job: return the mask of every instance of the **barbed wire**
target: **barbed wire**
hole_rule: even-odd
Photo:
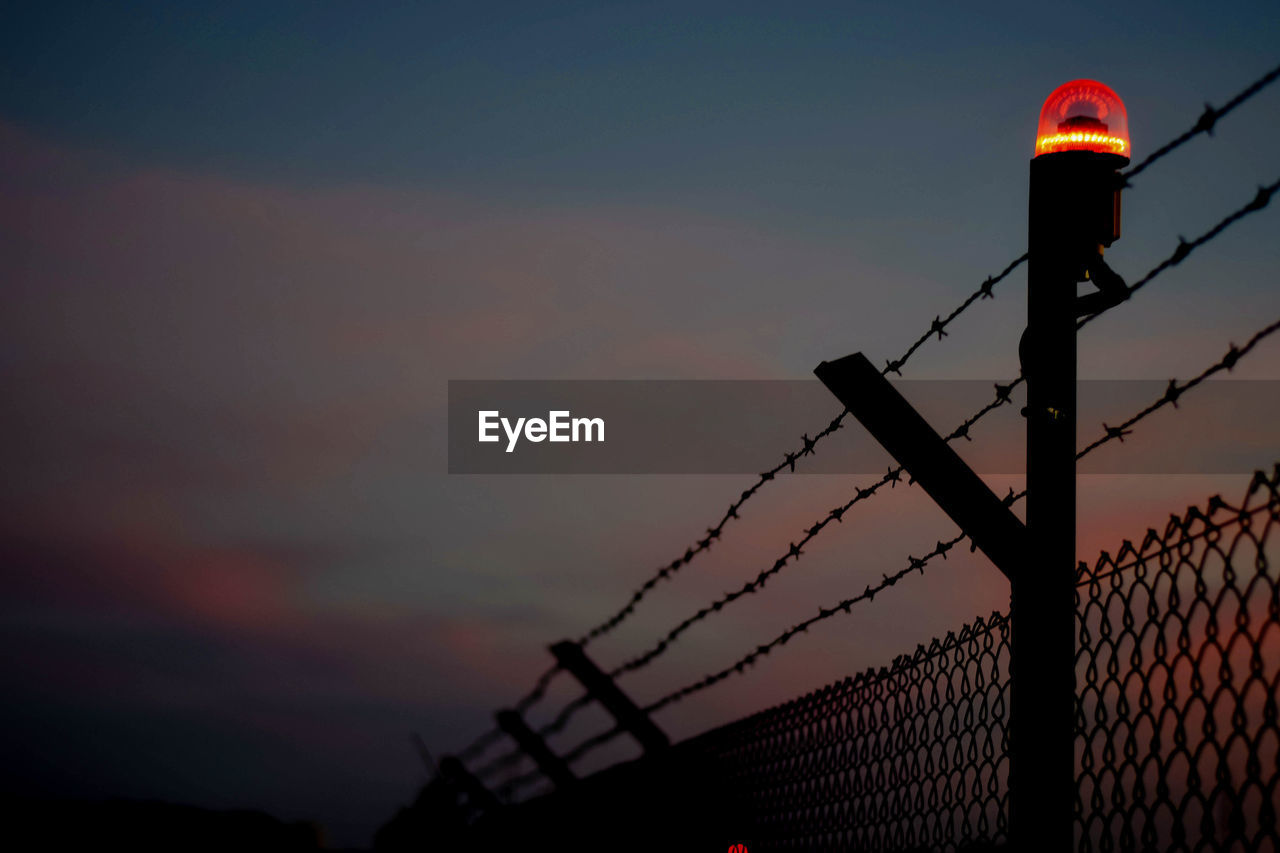
[[[962,533],[953,538],[939,541],[933,550],[921,557],[909,557],[905,567],[891,574],[885,574],[879,582],[868,585],[861,593],[843,600],[829,608],[820,608],[818,615],[803,620],[723,669],[667,694],[643,709],[651,714],[723,680],[736,673],[740,674],[761,657],[770,653],[810,627],[839,613],[849,613],[855,603],[873,600],[878,593],[887,589],[913,572],[923,572],[926,565],[939,556],[943,557],[967,536]],[[1280,319],[1254,334],[1243,347],[1230,346],[1226,355],[1194,378],[1180,385],[1172,379],[1164,396],[1114,427],[1104,424],[1103,435],[1080,450],[1075,458],[1082,458],[1108,442],[1121,440],[1132,432],[1131,427],[1161,408],[1174,404],[1183,393],[1197,386],[1216,373],[1233,368],[1240,358],[1252,351],[1260,342],[1280,329]],[[1008,507],[1026,496],[1026,489],[1016,494],[1012,492],[1002,501]]]
[[[707,535],[687,548],[684,554],[658,570],[633,591],[627,603],[610,617],[592,628],[578,640],[583,646],[614,629],[634,611],[636,607],[657,584],[672,577],[701,553],[707,551],[720,536],[726,524],[739,517],[738,512],[747,501],[785,469],[794,472],[797,461],[814,453],[818,442],[841,428],[849,412],[843,411],[811,438],[807,433],[801,436],[801,446],[784,454],[783,460],[765,472],[730,505],[718,523],[707,530]],[[947,335],[946,328],[975,302],[981,299],[994,297],[993,286],[1003,280],[1028,258],[1025,252],[995,275],[987,277],[979,287],[946,316],[936,315],[928,329],[898,358],[887,362],[881,374],[901,374],[901,369],[920,347],[935,335],[940,340]]]
[[[765,485],[785,469],[794,471],[797,460],[814,453],[818,442],[842,427],[848,411],[844,410],[811,438],[806,432],[801,438],[802,446],[785,454],[783,461],[766,471],[730,505],[718,523],[707,531],[707,536],[687,548],[685,553],[647,578],[631,595],[627,603],[610,617],[592,628],[577,641],[584,646],[614,629],[633,613],[636,607],[655,586],[673,576],[700,554],[710,549],[730,520],[739,518],[738,510]],[[887,361],[881,373],[901,375],[901,368],[935,334],[939,340],[947,336],[946,328],[978,300],[994,297],[994,286],[1006,278],[1029,257],[1025,253],[1005,266],[1000,272],[985,279],[981,285],[945,316],[936,315],[929,328],[916,339],[899,358]],[[551,681],[563,669],[557,664],[546,671],[531,690],[516,704],[515,709],[522,714],[544,697]],[[478,757],[501,738],[502,732],[494,727],[482,734],[459,752],[459,757],[465,761]],[[561,731],[575,712],[588,703],[584,695],[565,706],[552,721],[537,731],[544,736]],[[884,481],[871,486],[871,492],[878,490]],[[499,769],[493,761],[485,768]],[[514,752],[502,757],[510,759]]]
[[[1247,216],[1267,207],[1273,194],[1280,188],[1280,179],[1270,184],[1259,187],[1255,195],[1249,202],[1226,216],[1210,229],[1190,242],[1180,237],[1178,245],[1172,254],[1132,284],[1127,286],[1125,300],[1142,288],[1161,273],[1179,264],[1197,249],[1217,237],[1232,225]],[[1106,312],[1099,312],[1082,318],[1077,324],[1078,330]]]
[[[1239,506],[1230,505],[1218,494],[1210,496],[1203,508],[1197,505],[1189,506],[1183,515],[1172,514],[1163,534],[1151,528],[1139,545],[1126,538],[1114,556],[1107,550],[1101,551],[1093,567],[1084,561],[1078,563],[1076,587],[1088,587],[1166,554],[1179,552],[1193,542],[1213,536],[1222,528],[1217,516],[1224,511],[1230,515],[1226,523],[1234,521],[1247,524],[1253,517],[1274,513],[1275,495],[1280,494],[1280,463],[1273,465],[1271,475],[1259,470],[1254,473],[1244,500]],[[598,747],[624,734],[625,730],[615,726],[594,734],[563,754],[566,763],[573,764]],[[538,771],[532,771],[507,782],[500,791],[508,796],[538,781],[542,777]],[[936,639],[932,647],[919,646],[914,654],[897,657],[888,669],[898,668],[904,661],[918,663],[939,644]],[[1250,506],[1250,496],[1263,491],[1272,494],[1270,501]],[[1008,618],[1008,613],[998,612],[992,615],[997,624]],[[1099,444],[1095,443],[1079,451],[1080,456],[1086,455]],[[943,644],[964,638],[949,633]],[[1266,327],[1250,343],[1255,343],[1273,327]],[[731,725],[739,725],[759,715],[753,715]],[[986,626],[979,626],[973,631],[985,633]]]
[[[568,723],[576,714],[595,700],[589,693],[584,693],[568,703],[548,722],[536,729],[537,734],[543,738],[547,738],[564,730]],[[515,747],[482,767],[475,772],[477,778],[487,778],[515,763],[524,754],[519,747]]]
[[[643,668],[665,652],[676,639],[699,622],[708,618],[744,596],[757,593],[764,588],[768,580],[785,569],[790,561],[797,561],[803,552],[803,548],[833,522],[841,522],[845,514],[859,503],[877,494],[886,485],[895,486],[906,472],[900,464],[891,468],[870,486],[858,489],[852,498],[831,510],[827,514],[805,530],[805,535],[797,541],[789,543],[788,550],[769,567],[759,572],[755,578],[700,609],[673,627],[651,648],[616,667],[609,674],[613,678]],[[996,392],[994,399],[965,420],[944,438],[948,443],[962,437],[968,440],[970,428],[992,411],[1011,402],[1011,393],[1025,380],[1021,376],[1006,385],[995,384]]]
[[[809,627],[840,612],[848,612],[853,604],[874,598],[875,594],[893,585],[913,571],[922,571],[926,563],[948,551],[966,537],[962,534],[955,539],[940,541],[933,551],[920,558],[909,558],[908,567],[883,577],[880,583],[869,586],[859,595],[841,602],[833,608],[822,608],[818,615],[795,625],[770,642],[743,657],[733,665],[665,696],[645,708],[646,712],[652,713],[695,692],[705,689],[735,673],[740,673],[761,656],[780,646]],[[1181,395],[1216,374],[1233,368],[1240,358],[1252,351],[1260,342],[1280,329],[1280,319],[1256,332],[1242,347],[1231,346],[1223,358],[1183,384],[1171,379],[1163,396],[1116,426],[1103,423],[1103,435],[1077,452],[1077,461],[1110,441],[1123,441],[1137,423],[1165,406],[1175,405]],[[1280,186],[1278,182],[1261,188],[1251,202],[1226,217],[1202,236],[1189,243],[1182,241],[1179,248],[1180,257],[1164,260],[1130,287],[1130,292],[1137,290],[1186,257],[1191,251],[1208,242],[1246,215],[1266,207],[1273,192]],[[1025,496],[1025,491],[1005,498],[1006,505],[1010,505]]]
[[[1113,576],[1133,569],[1168,554],[1183,552],[1187,546],[1202,539],[1210,539],[1219,533],[1223,524],[1239,523],[1247,526],[1254,517],[1274,514],[1277,497],[1280,493],[1280,463],[1276,463],[1269,474],[1261,470],[1255,471],[1243,501],[1237,506],[1229,503],[1219,494],[1211,495],[1204,505],[1190,505],[1182,515],[1172,514],[1163,533],[1150,528],[1139,545],[1126,538],[1114,556],[1107,549],[1100,552],[1093,567],[1084,561],[1078,563],[1076,586],[1080,588],[1093,586]],[[965,630],[976,635],[1008,619],[1007,612],[993,613],[991,624],[968,626],[958,635],[950,633],[942,641],[936,640],[927,648],[919,645],[914,655],[901,655],[882,671],[896,669],[904,663],[919,663],[950,643],[965,639]],[[564,754],[565,763],[575,763],[594,749],[624,734],[624,730],[615,726],[592,735]],[[535,770],[509,781],[501,790],[508,795],[539,781],[541,775]],[[1254,344],[1279,325],[1279,321],[1256,334],[1250,343]],[[766,709],[729,725],[739,726],[770,712]],[[1270,500],[1251,505],[1251,497],[1262,492],[1270,493]],[[1080,456],[1088,455],[1098,442],[1079,451]],[[1224,522],[1218,518],[1223,512],[1229,516]],[[1251,347],[1247,345],[1237,350],[1242,354]],[[699,737],[712,736],[720,729]]]
[[[817,442],[840,428],[849,413],[844,410],[812,438],[804,434],[801,449],[786,453],[783,461],[766,472],[731,505],[717,525],[683,555],[651,576],[635,591],[625,606],[578,640],[582,646],[609,632],[629,616],[647,593],[711,546],[729,520],[738,518],[737,510],[768,482],[784,469],[794,470],[796,460],[813,453]],[[837,521],[856,503],[873,495],[886,484],[898,482],[904,470],[900,466],[891,469],[870,487],[859,489],[853,498],[810,527],[799,543],[792,543],[789,552],[738,591],[703,609],[676,627],[654,648],[609,672],[612,677],[641,668],[662,653],[672,641],[690,627],[739,597],[758,591],[771,576],[781,571],[789,559],[800,557],[800,549],[830,522]],[[1028,259],[1025,252],[995,275],[989,277],[945,317],[936,315],[928,330],[915,340],[899,358],[887,361],[880,375],[901,374],[901,368],[934,334],[940,340],[947,335],[945,328],[978,300],[994,297],[993,287]],[[1010,393],[1024,380],[1019,377],[1007,385],[996,385],[996,398],[952,431],[947,440],[968,436],[968,430],[990,411],[1008,402]],[[561,708],[553,719],[536,730],[544,737],[561,732],[576,713],[591,703],[590,695],[582,694]],[[546,671],[535,686],[515,707],[522,714],[543,698],[551,681],[562,669],[557,664]],[[459,753],[460,759],[469,760],[482,754],[502,737],[502,732],[495,728],[484,733]],[[477,777],[489,776],[510,765],[522,754],[517,747],[476,770]]]
[[[738,518],[738,510],[768,482],[785,469],[794,470],[796,461],[813,453],[818,442],[840,428],[848,413],[842,412],[812,438],[805,434],[800,448],[786,453],[782,462],[765,472],[731,504],[718,523],[682,555],[650,576],[632,594],[627,604],[614,614],[588,631],[579,641],[583,646],[614,629],[632,613],[641,600],[659,583],[670,578],[718,539],[729,520]],[[1121,173],[1124,186],[1131,187],[1133,178],[1201,133],[1211,135],[1218,121],[1280,78],[1279,65],[1242,90],[1218,110],[1206,103],[1205,109],[1192,127],[1154,151],[1136,165]],[[1145,276],[1128,286],[1129,296],[1165,270],[1180,263],[1198,247],[1211,240],[1236,221],[1267,206],[1271,196],[1280,186],[1279,181],[1259,188],[1253,200],[1221,221],[1209,231],[1189,243],[1182,238],[1173,253]],[[994,286],[1029,258],[1025,253],[1012,261],[998,274],[991,276],[944,318],[937,314],[932,324],[898,359],[887,362],[882,374],[901,374],[901,366],[936,333],[939,340],[946,335],[946,327],[979,299],[993,297]],[[522,714],[543,698],[551,681],[562,669],[557,664],[544,672],[535,685],[514,707]],[[501,739],[502,732],[495,727],[480,735],[457,754],[465,761],[476,758]],[[577,708],[589,703],[582,697],[569,704],[544,729],[554,732],[562,730]],[[1076,328],[1081,328],[1100,315],[1094,313],[1082,319]],[[511,759],[510,752],[499,759]]]
[[[1212,135],[1216,122],[1275,81],[1280,75],[1280,66],[1277,66],[1237,94],[1222,109],[1216,109],[1206,103],[1204,111],[1193,126],[1177,137],[1154,151],[1139,163],[1121,174],[1125,186],[1130,186],[1130,181],[1154,163],[1202,133]]]
[[[521,715],[543,698],[552,680],[563,668],[556,662],[541,674],[531,689],[512,708]],[[458,752],[456,757],[465,763],[475,759],[482,755],[494,744],[501,740],[504,734],[500,728],[494,726],[475,738]],[[510,758],[511,753],[507,753],[498,760]]]
[[[695,624],[743,596],[757,592],[771,576],[781,571],[790,559],[799,557],[801,548],[829,523],[837,520],[855,503],[872,495],[887,483],[896,483],[902,474],[901,466],[890,471],[868,489],[860,489],[850,502],[831,511],[826,517],[809,529],[799,543],[792,543],[786,554],[738,590],[726,594],[679,623],[651,648],[613,669],[610,674],[615,677],[643,667],[662,654],[674,640]],[[1191,252],[1215,238],[1244,217],[1267,206],[1271,196],[1280,186],[1278,182],[1260,188],[1250,202],[1225,217],[1211,229],[1191,242],[1180,240],[1179,248],[1129,287],[1130,295],[1186,258]],[[1181,387],[1171,380],[1166,396],[1118,427],[1104,427],[1104,435],[1081,452],[1077,458],[1112,440],[1121,440],[1129,427],[1154,411],[1176,402],[1177,396],[1217,372],[1232,367],[1238,358],[1276,330],[1270,326],[1260,332],[1235,356],[1230,353],[1205,373]],[[968,427],[988,412],[1007,401],[1009,392],[1024,380],[1020,377],[1008,386],[997,385],[997,398],[969,419],[946,439],[950,441],[962,434],[967,438]],[[578,709],[571,702],[557,717],[559,731]],[[1077,324],[1079,328],[1098,315],[1091,315]]]
[[[741,597],[760,591],[768,579],[782,570],[789,560],[800,557],[800,550],[830,522],[837,521],[856,503],[873,495],[886,484],[896,484],[902,475],[901,466],[891,469],[870,487],[859,489],[854,498],[829,512],[827,516],[808,529],[802,539],[790,545],[790,549],[769,568],[759,573],[756,578],[701,609],[675,626],[654,646],[612,670],[609,675],[616,677],[643,667],[662,654],[674,640],[694,625]],[[1168,269],[1179,264],[1197,249],[1214,239],[1243,218],[1267,207],[1273,194],[1280,188],[1280,180],[1260,187],[1249,202],[1226,216],[1206,232],[1190,241],[1181,238],[1175,251],[1127,288],[1128,294],[1132,295]],[[967,438],[967,429],[988,412],[1008,400],[1008,393],[1024,380],[1020,377],[1008,386],[997,385],[997,397],[947,437],[948,442],[962,435]],[[549,731],[555,732],[562,730],[570,717],[586,703],[579,698],[560,711]],[[912,344],[902,359],[887,364],[881,374],[895,371],[934,331]],[[545,694],[546,683],[558,668],[552,667],[529,696],[526,707]],[[942,328],[981,296],[981,288],[941,322]],[[1076,326],[1081,329],[1100,314],[1093,314],[1082,319]],[[1001,277],[1007,275],[1022,259],[1001,272]],[[1105,436],[1099,443],[1111,440]]]
[[[838,522],[854,505],[873,496],[885,485],[898,483],[905,472],[901,465],[888,470],[881,478],[870,486],[858,489],[850,500],[833,509],[807,529],[804,538],[790,544],[785,554],[737,591],[731,592],[682,621],[653,647],[610,671],[609,675],[613,678],[646,666],[659,656],[682,634],[694,625],[742,597],[759,591],[772,576],[782,571],[791,560],[798,559],[804,546],[833,521]],[[967,418],[944,438],[948,443],[962,437],[971,441],[970,429],[990,412],[1011,402],[1012,392],[1026,380],[1020,376],[1007,384],[995,384],[996,393],[993,399]],[[564,706],[550,722],[538,729],[538,733],[544,737],[561,732],[575,715],[593,701],[589,694],[582,694]]]
[[[804,434],[800,449],[786,453],[783,461],[767,471],[730,506],[718,524],[706,530],[708,535],[688,548],[682,556],[656,572],[634,591],[628,603],[611,617],[588,631],[579,641],[583,645],[614,628],[628,616],[651,589],[677,572],[718,538],[729,520],[738,518],[737,512],[756,492],[785,468],[794,469],[795,461],[813,453],[816,443],[838,429],[847,415],[847,411],[841,413],[812,439]],[[1122,174],[1126,186],[1132,186],[1132,179],[1155,163],[1201,133],[1212,134],[1215,123],[1274,82],[1280,75],[1279,65],[1233,96],[1220,110],[1208,105],[1192,127],[1156,150]],[[947,326],[979,299],[993,296],[992,287],[1029,258],[1025,253],[1012,261],[999,273],[986,279],[981,286],[944,318],[937,315],[930,327],[906,351],[899,359],[887,361],[882,374],[894,373],[900,375],[901,368],[912,355],[935,334],[941,339]],[[1131,292],[1142,285],[1138,284],[1131,288]],[[1181,256],[1170,265],[1180,262]]]
[[[1104,434],[1078,452],[1076,459],[1083,458],[1086,454],[1111,441],[1121,441],[1132,432],[1131,427],[1160,409],[1170,405],[1177,407],[1177,402],[1181,395],[1218,373],[1231,370],[1240,359],[1254,349],[1260,342],[1280,329],[1280,319],[1256,332],[1241,348],[1232,344],[1221,360],[1203,370],[1200,374],[1180,385],[1176,379],[1170,381],[1163,396],[1124,421],[1114,426],[1103,423]]]

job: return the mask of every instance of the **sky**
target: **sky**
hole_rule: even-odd
[[[8,4],[0,16],[0,369],[7,403],[0,489],[1,781],[4,790],[53,796],[157,798],[320,821],[335,843],[361,844],[426,778],[408,734],[444,755],[477,734],[549,664],[548,643],[577,635],[624,603],[631,589],[702,535],[751,477],[452,476],[445,473],[445,392],[448,379],[794,379],[856,349],[886,360],[1025,249],[1027,171],[1040,103],[1062,81],[1099,78],[1124,97],[1137,156],[1170,139],[1280,62],[1280,8],[1273,3],[978,4],[530,3],[64,4]],[[1080,375],[1095,378],[1188,378],[1280,314],[1276,209],[1247,218],[1080,335]],[[889,659],[1008,602],[1006,587],[981,556],[960,555],[871,608],[813,630],[775,659],[657,718],[681,738]],[[642,702],[700,676],[953,534],[955,528],[921,495],[902,487],[824,536],[770,589],[691,632],[658,664],[621,682]],[[1142,175],[1125,195],[1124,235],[1106,257],[1130,281],[1279,177],[1280,89],[1272,88]],[[856,477],[783,476],[754,500],[721,541],[591,652],[611,666],[711,598],[771,564],[793,538],[863,482]],[[1081,484],[1081,557],[1109,547],[1217,490],[1242,493],[1247,476],[1084,477]],[[1025,316],[1025,275],[1019,271],[910,362],[910,378],[1009,379]],[[1280,379],[1280,346],[1267,344],[1238,366],[1235,377]],[[607,724],[592,710],[556,746],[569,746]],[[575,694],[561,678],[533,723]],[[623,743],[591,765],[632,755]]]

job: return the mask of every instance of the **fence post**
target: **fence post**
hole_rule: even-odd
[[[1011,578],[1025,565],[1027,540],[1025,526],[1009,508],[1007,502],[998,497],[861,352],[830,362],[823,361],[813,372],[873,436],[985,554],[1005,576]]]
[[[570,641],[562,641],[551,646],[550,650],[562,667],[574,675],[591,697],[600,703],[613,716],[619,727],[630,732],[647,753],[658,752],[670,745],[668,738],[636,704],[617,686],[609,675],[598,668],[586,655],[580,644]]]
[[[513,710],[502,710],[495,715],[499,728],[514,739],[521,750],[533,760],[541,772],[559,788],[564,788],[576,781],[576,777],[565,761],[551,751],[542,737],[529,727],[519,713]]]
[[[1028,323],[1019,351],[1027,383],[1027,531],[1032,561],[1011,580],[1010,836],[1012,849],[1064,853],[1073,847],[1075,795],[1075,617],[1076,453],[1077,285],[1119,232],[1118,169],[1128,158],[1113,154],[1074,150],[1039,155],[1030,163],[1028,298]]]

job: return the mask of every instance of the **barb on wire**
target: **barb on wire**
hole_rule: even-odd
[[[938,556],[945,557],[949,551],[967,537],[962,533],[952,539],[939,541],[933,550],[921,557],[909,557],[907,566],[893,573],[884,575],[879,582],[869,585],[860,593],[829,608],[821,608],[818,614],[793,626],[741,658],[732,665],[667,694],[644,708],[647,713],[653,713],[722,681],[734,674],[741,674],[761,657],[768,654],[811,626],[840,613],[850,613],[853,604],[874,599],[876,594],[894,585],[912,572],[923,572],[926,565]],[[1115,427],[1104,426],[1104,435],[1080,450],[1076,458],[1082,458],[1108,442],[1119,439],[1134,425],[1160,408],[1175,403],[1182,394],[1202,383],[1215,374],[1232,368],[1264,339],[1280,330],[1280,319],[1256,332],[1242,347],[1231,346],[1225,356],[1192,379],[1180,384],[1173,380],[1163,396]],[[1005,505],[1012,505],[1026,496],[1024,491],[1005,497]]]
[[[1128,286],[1126,299],[1164,271],[1181,263],[1195,250],[1214,239],[1231,226],[1248,215],[1262,210],[1268,206],[1272,196],[1280,187],[1280,179],[1270,184],[1260,186],[1252,199],[1246,204],[1229,214],[1202,235],[1190,241],[1180,238],[1177,248],[1169,256],[1132,284]],[[1105,312],[1100,312],[1083,317],[1077,324],[1078,330]]]
[[[1204,111],[1193,126],[1177,137],[1154,151],[1139,163],[1121,174],[1126,186],[1137,175],[1162,158],[1201,133],[1212,135],[1216,122],[1275,81],[1280,75],[1280,66],[1277,66],[1236,95],[1221,108],[1216,109],[1206,103]]]
[[[607,619],[589,630],[579,641],[584,646],[615,628],[631,614],[639,603],[659,583],[672,577],[697,556],[708,550],[721,535],[725,526],[730,520],[739,518],[738,512],[763,486],[785,470],[794,472],[796,462],[806,456],[814,454],[817,443],[840,428],[849,412],[843,411],[812,437],[803,434],[800,447],[786,453],[782,461],[759,475],[758,479],[733,502],[716,525],[707,529],[706,536],[687,548],[684,553],[655,572],[636,589],[623,607]],[[928,328],[899,358],[887,362],[882,374],[901,374],[901,369],[920,347],[935,335],[940,339],[946,335],[946,327],[977,301],[994,296],[994,287],[1028,259],[1025,253],[1012,261],[999,273],[984,280],[978,288],[945,317],[937,315]]]

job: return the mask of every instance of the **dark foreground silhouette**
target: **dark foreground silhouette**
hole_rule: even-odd
[[[313,851],[321,849],[320,830],[313,824],[284,822],[258,811],[217,811],[191,806],[151,801],[112,800],[99,802],[28,799],[9,797],[4,799],[6,837],[23,839],[18,847],[10,849],[91,851],[111,849],[139,853],[145,851],[179,851],[200,853],[216,851]]]

